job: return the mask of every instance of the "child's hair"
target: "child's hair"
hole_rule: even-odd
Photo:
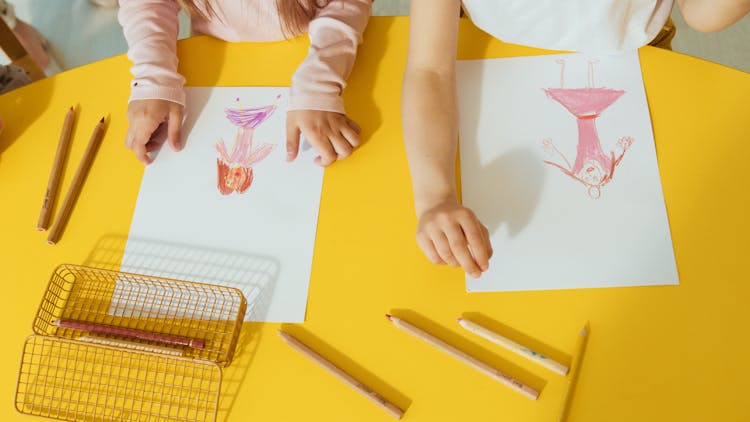
[[[286,37],[291,37],[296,36],[304,32],[307,24],[314,16],[318,8],[325,6],[329,0],[276,0],[276,5],[279,16],[281,28]],[[211,0],[178,0],[187,11],[193,16],[197,16],[206,19],[217,15],[214,10],[211,4]],[[203,11],[199,6],[203,6]]]

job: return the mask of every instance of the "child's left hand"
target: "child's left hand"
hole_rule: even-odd
[[[287,134],[287,161],[292,162],[298,154],[301,133],[320,155],[313,162],[324,167],[349,156],[360,143],[359,135],[361,131],[359,125],[344,115],[339,113],[315,110],[295,110],[287,112],[286,122]]]

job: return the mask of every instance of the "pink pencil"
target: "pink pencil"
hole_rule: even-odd
[[[133,329],[80,321],[59,319],[52,322],[53,325],[63,328],[87,331],[91,333],[116,336],[129,339],[160,342],[166,344],[190,347],[196,349],[205,349],[205,342],[202,340],[165,334],[155,333]]]

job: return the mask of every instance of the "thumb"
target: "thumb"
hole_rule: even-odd
[[[181,127],[183,118],[183,114],[181,106],[171,107],[168,119],[168,133],[167,137],[171,148],[175,151],[180,151],[183,147],[181,139]]]
[[[287,126],[286,130],[287,134],[286,139],[287,162],[292,162],[297,157],[299,148],[300,138],[300,131],[299,127],[295,124],[287,120]]]

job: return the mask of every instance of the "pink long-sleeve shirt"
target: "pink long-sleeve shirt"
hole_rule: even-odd
[[[331,0],[317,12],[307,25],[311,45],[307,57],[293,74],[288,110],[320,110],[344,113],[342,93],[354,63],[358,46],[370,15],[372,0]],[[177,72],[178,60],[176,50],[180,6],[176,0],[120,0],[119,20],[129,47],[128,56],[133,63],[130,101],[144,99],[163,99],[185,105],[184,86],[185,78]],[[284,39],[275,0],[209,0],[217,16],[207,20],[192,18],[192,29],[194,33],[210,35],[228,41],[276,41]]]

